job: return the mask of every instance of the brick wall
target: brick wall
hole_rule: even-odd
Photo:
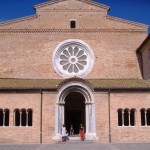
[[[0,94],[0,108],[2,109],[6,109],[6,108],[10,110],[10,126],[6,127],[4,127],[0,126],[0,131],[1,135],[0,138],[0,143],[39,143],[40,141],[40,101],[40,94],[18,94],[20,93],[16,94],[9,93],[7,94]],[[31,108],[33,111],[33,124],[31,127],[21,126],[23,127],[15,126],[14,125],[14,111],[16,108],[21,109],[27,109]]]
[[[150,135],[150,126],[141,126],[141,117],[140,110],[143,108],[148,109],[150,105],[150,93],[134,93],[130,92],[132,93],[111,93],[110,98],[110,111],[111,117],[110,115],[111,121],[111,133],[112,143],[120,143],[145,142],[149,142],[150,140],[149,133]],[[134,108],[136,110],[135,117],[135,126],[118,126],[118,115],[117,110],[120,108],[124,109],[126,108],[130,109]]]
[[[108,93],[100,92],[95,92],[93,96],[94,96],[96,121],[96,133],[98,138],[97,142],[102,143],[107,143],[111,142],[114,143],[118,143],[149,142],[150,140],[149,136],[150,132],[150,126],[141,126],[141,115],[140,110],[143,108],[148,109],[150,104],[149,100],[150,98],[150,93],[146,93],[142,92],[138,93],[136,92],[124,93],[126,92],[120,93],[111,93],[109,98]],[[53,138],[55,135],[55,114],[56,116],[55,107],[56,103],[57,93],[45,92],[42,95],[42,106],[41,103],[41,94],[27,94],[23,93],[13,94],[1,94],[0,99],[1,109],[6,109],[6,108],[10,110],[10,123],[9,127],[0,127],[1,136],[0,139],[0,143],[41,143],[39,142],[46,143],[54,143]],[[27,109],[31,108],[33,111],[33,127],[20,127],[14,126],[14,111],[16,108],[21,109]],[[136,110],[135,117],[135,126],[118,126],[118,114],[117,110],[120,108],[125,109],[132,109],[132,108]],[[110,120],[109,119],[109,105],[110,107]],[[41,107],[42,109],[42,122],[41,119]],[[109,102],[110,99],[110,104]],[[41,128],[42,125],[42,130]],[[110,135],[109,133],[110,130]]]
[[[45,92],[47,93],[43,93],[43,97],[42,100],[43,98],[42,108],[43,112],[42,113],[42,143],[50,143],[55,142],[51,139],[55,136],[55,121],[56,111],[55,113],[56,99],[57,93],[53,93]]]
[[[94,93],[95,108],[96,122],[96,133],[98,138],[98,142],[101,143],[109,143],[109,115],[108,100],[108,94],[106,93]]]
[[[0,54],[1,58],[0,63],[1,70],[0,71],[0,77],[11,78],[61,78],[55,71],[52,62],[52,55],[55,49],[59,43],[65,40],[70,39],[78,39],[82,40],[88,44],[92,49],[94,53],[95,57],[95,61],[93,70],[91,72],[87,77],[88,78],[142,78],[138,63],[137,57],[135,51],[146,37],[147,35],[146,31],[147,27],[143,25],[137,24],[129,21],[125,21],[111,17],[106,16],[107,14],[107,8],[100,7],[92,5],[91,4],[77,1],[66,1],[42,7],[37,9],[37,17],[33,19],[24,19],[21,21],[9,22],[4,25],[0,26],[1,29],[60,29],[70,29],[70,19],[76,19],[77,29],[93,29],[94,32],[49,32],[37,33],[39,32],[31,33],[0,33],[0,48],[1,46]],[[134,30],[136,29],[144,31],[142,32],[132,32],[132,28]],[[102,31],[98,33],[97,29],[101,29]],[[115,29],[119,29],[122,31],[115,31]],[[76,8],[82,8],[80,10]],[[125,33],[124,30],[128,30]],[[108,30],[112,30],[111,32]]]
[[[44,33],[38,34],[39,33],[33,34],[29,33],[25,34],[1,34],[0,39],[1,48],[0,55],[1,56],[0,63],[1,70],[0,71],[0,76],[1,78],[5,77],[10,78],[61,78],[55,71],[52,62],[52,56],[53,52],[58,44],[63,41],[69,39],[78,39],[82,40],[88,44],[92,49],[94,53],[95,57],[95,61],[93,69],[90,73],[86,78],[142,78],[137,58],[135,51],[138,47],[145,37],[145,34],[141,34],[135,33],[137,34],[125,33],[127,34],[119,33],[95,33],[91,34],[87,33],[88,34],[82,33],[75,33],[66,34],[68,33],[56,34],[48,34]]]
[[[143,67],[143,71],[144,79],[150,79],[150,47],[146,47],[148,48],[144,51],[142,53]]]

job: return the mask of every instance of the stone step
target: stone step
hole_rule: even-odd
[[[77,141],[75,140],[80,140],[80,137],[78,136],[69,136],[69,140],[74,140]]]
[[[79,136],[69,136],[69,140],[65,141],[67,142],[62,142],[61,140],[54,142],[57,143],[69,143],[67,144],[72,143],[96,143],[96,141],[90,140],[86,140],[86,139],[83,141],[82,142]]]

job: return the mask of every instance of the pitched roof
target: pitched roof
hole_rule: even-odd
[[[66,79],[11,79],[1,78],[0,81],[0,90],[14,90],[18,89],[19,90],[32,89],[36,90],[41,89],[39,90],[46,89],[50,89],[57,90],[60,84],[62,84],[62,82],[66,83],[65,80]],[[127,90],[133,89],[137,90],[139,89],[150,90],[150,80],[134,79],[85,79],[85,81],[90,83],[91,86],[92,84],[93,89],[105,90],[112,89],[129,89]],[[70,81],[71,83],[71,80]]]
[[[107,19],[116,21],[128,24],[141,27],[148,29],[149,27],[149,25],[137,22],[129,20],[116,17],[107,15],[107,17],[106,15]]]
[[[35,14],[33,15],[27,16],[19,18],[6,21],[2,22],[0,22],[0,27],[3,26],[10,24],[15,23],[21,22],[26,20],[30,20],[34,19],[38,17],[39,16]]]
[[[61,2],[66,1],[70,1],[68,0],[49,0],[49,1],[44,3],[38,4],[34,6],[35,9],[50,5]],[[96,6],[109,10],[110,8],[110,7],[103,4],[101,4],[91,0],[77,0],[75,1],[79,1],[83,2]]]
[[[117,21],[119,22],[128,24],[144,28],[145,32],[146,32],[149,26],[149,25],[144,24],[128,20],[112,16],[107,16],[109,15],[105,16],[108,18],[106,19]],[[37,14],[33,15],[24,17],[11,20],[4,22],[0,22],[0,27],[1,27],[11,24],[20,22],[28,20],[37,18],[39,16]],[[106,5],[102,4],[99,3],[94,1],[95,0],[77,0],[75,1],[80,1],[85,3],[88,4],[99,7],[100,8],[106,9],[107,11],[110,10],[110,7]],[[33,7],[35,9],[41,8],[46,6],[54,4],[65,1],[70,1],[68,0],[50,0],[47,2],[43,2],[45,3],[38,4]]]

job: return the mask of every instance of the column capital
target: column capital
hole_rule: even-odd
[[[94,104],[94,102],[85,102],[86,105],[90,104]]]
[[[65,105],[65,102],[58,102],[60,103],[55,103],[58,105]]]

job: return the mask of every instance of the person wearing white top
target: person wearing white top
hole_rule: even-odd
[[[63,123],[61,130],[62,142],[67,141],[65,140],[69,140],[68,135],[67,133],[66,135],[66,128],[64,124]]]

